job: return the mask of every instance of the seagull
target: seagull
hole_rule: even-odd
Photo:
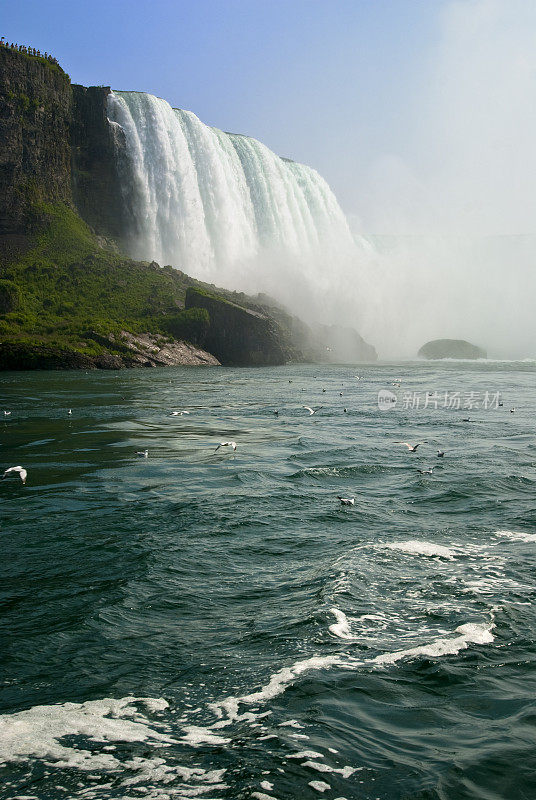
[[[190,412],[185,410],[180,410],[178,411],[172,411],[170,415],[171,416],[181,416],[185,414],[189,416]]]
[[[434,467],[432,467],[427,470],[418,470],[419,473],[424,475],[425,474],[432,474],[433,472]]]
[[[396,443],[404,445],[408,448],[409,452],[413,452],[412,453],[416,452],[418,447],[422,444],[427,443],[426,441],[412,445],[411,444],[407,442],[398,441],[394,443]]]
[[[344,413],[347,413],[347,408],[344,408]]]
[[[221,447],[231,447],[235,452],[237,447],[236,442],[232,441],[227,441],[225,442],[221,442],[216,448],[214,452],[215,452]]]
[[[11,411],[4,410],[4,416],[8,416],[11,415]]]
[[[72,411],[70,408],[67,413],[68,413],[69,416],[72,415]]]
[[[503,407],[504,404],[501,400],[499,403],[498,401],[498,406],[501,407]]]
[[[438,450],[437,453],[437,457],[440,458],[444,457],[445,453],[445,451]]]
[[[147,450],[149,449],[144,449],[146,450],[136,451],[136,456],[140,457],[141,458],[148,458],[149,451]]]
[[[514,407],[510,409],[510,413],[515,413],[515,409],[516,411],[515,407]]]
[[[19,477],[22,483],[25,484],[27,476],[27,470],[20,466],[14,466],[5,470],[2,477],[2,480],[12,477]]]
[[[339,499],[341,503],[341,505],[353,506],[355,503],[355,498],[344,498],[340,496],[337,496],[337,499]]]
[[[273,412],[275,416],[278,416],[279,415],[279,411],[278,410],[274,410],[274,412]]]
[[[303,408],[309,411],[309,415],[313,415],[318,411],[324,407],[321,406],[315,409],[311,409],[313,408],[307,406],[303,406]]]

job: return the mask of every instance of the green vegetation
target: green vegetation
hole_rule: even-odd
[[[206,309],[194,307],[186,309],[168,317],[164,323],[166,328],[174,338],[185,340],[202,347],[209,329],[210,323],[209,313]]]
[[[196,343],[202,342],[209,325],[208,313],[201,309],[182,310],[186,288],[195,282],[181,272],[168,267],[129,260],[112,249],[100,247],[91,231],[74,210],[63,204],[49,204],[34,200],[31,206],[31,233],[21,245],[17,255],[0,241],[0,342],[28,346],[44,345],[70,349],[85,355],[96,355],[106,352],[108,335],[120,337],[121,331],[170,335]]]

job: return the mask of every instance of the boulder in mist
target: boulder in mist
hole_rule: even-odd
[[[464,340],[444,339],[439,339],[428,342],[419,349],[418,354],[419,357],[427,359],[443,359],[447,358],[458,359],[483,359],[487,358],[487,352],[483,349]]]

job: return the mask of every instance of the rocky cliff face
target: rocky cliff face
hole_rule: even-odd
[[[79,85],[72,85],[72,108],[71,141],[72,163],[72,187],[74,203],[83,219],[98,233],[118,239],[122,238],[125,228],[124,207],[117,167],[117,154],[124,145],[124,136],[119,128],[108,121],[106,111],[107,97],[110,92],[110,87],[86,87]]]
[[[214,354],[223,365],[242,366],[258,366],[282,364],[292,359],[294,354],[283,333],[274,319],[261,313],[246,309],[222,298],[191,287],[187,289],[185,300],[186,308],[204,308],[209,312],[210,326],[203,345],[209,352]]]
[[[45,60],[0,46],[0,235],[27,233],[30,220],[28,205],[40,199],[50,203],[61,201],[74,206],[94,231],[102,235],[121,239],[124,229],[124,207],[117,170],[116,152],[120,152],[122,144],[120,131],[107,120],[106,109],[108,87],[86,87],[70,84],[69,78],[60,67]]]
[[[24,233],[27,223],[26,214],[29,201],[38,199],[71,202],[71,156],[70,135],[72,95],[69,77],[58,67],[45,60],[0,47],[0,234]]]

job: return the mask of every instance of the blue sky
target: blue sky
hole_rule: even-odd
[[[529,0],[165,0],[69,2],[65,0],[18,0],[2,10],[2,32],[8,38],[52,52],[77,83],[152,92],[176,106],[194,111],[205,123],[257,137],[278,153],[312,165],[328,180],[346,211],[371,228],[409,229],[432,225],[442,216],[441,197],[448,200],[448,214],[459,221],[467,211],[466,195],[476,193],[469,205],[478,210],[490,192],[479,195],[475,184],[490,171],[507,184],[497,187],[504,193],[509,187],[510,165],[502,160],[511,155],[521,176],[527,154],[512,156],[514,128],[501,121],[501,139],[484,160],[481,141],[502,104],[505,119],[526,130],[523,108],[509,110],[513,85],[533,90],[536,4]],[[455,174],[476,162],[483,162],[463,191],[453,188]],[[488,226],[499,225],[502,209],[491,209],[484,220]],[[528,64],[511,73],[509,65],[519,54]],[[470,122],[477,104],[477,129]],[[508,52],[508,62],[501,63],[501,53]],[[499,147],[500,169],[494,164]],[[528,131],[536,133],[533,119]]]

